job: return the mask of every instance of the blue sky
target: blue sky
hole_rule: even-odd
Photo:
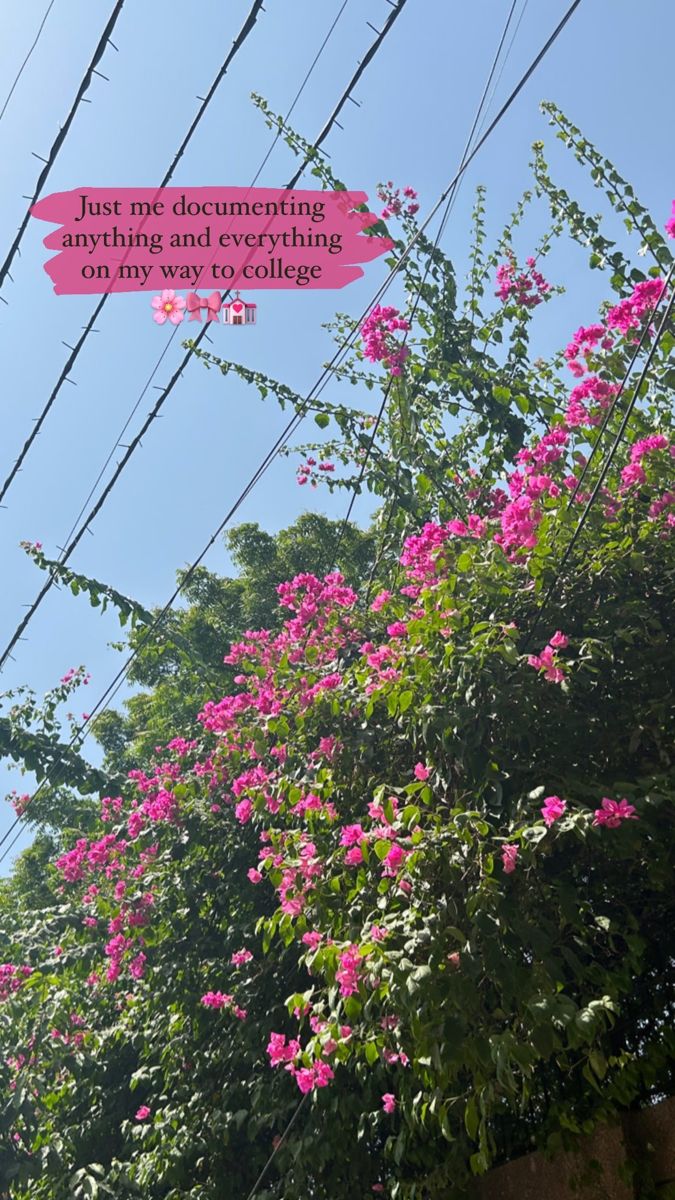
[[[543,97],[554,100],[635,186],[638,195],[663,225],[673,196],[672,111],[665,89],[672,69],[670,46],[671,6],[664,0],[647,0],[638,25],[633,0],[585,0],[547,59],[468,172],[442,243],[463,276],[473,190],[479,181],[488,187],[488,230],[497,234],[529,178],[531,141],[544,138],[554,176],[594,211],[602,203],[577,164],[554,138],[537,106]],[[283,426],[287,417],[230,376],[226,380],[193,360],[73,560],[73,568],[108,581],[148,605],[164,602],[174,587],[175,570],[196,556]],[[411,0],[354,94],[361,106],[348,105],[326,144],[334,171],[349,187],[373,193],[381,178],[416,186],[425,213],[454,173],[509,5],[508,0],[482,0],[470,5],[438,0]],[[249,7],[249,0],[202,0],[196,5],[127,2],[100,68],[111,82],[96,79],[79,110],[46,189],[153,185],[161,178]],[[170,333],[151,322],[150,296],[138,294],[111,297],[72,374],[78,387],[64,387],[0,514],[0,642],[3,646],[43,579],[18,547],[20,539],[38,540],[55,556]],[[249,96],[260,92],[276,112],[286,110],[339,7],[339,0],[266,0],[266,10],[224,80],[172,181],[179,185],[248,185],[272,139]],[[4,186],[0,195],[0,258],[4,258],[41,166],[31,151],[45,155],[67,111],[112,6],[112,0],[58,0],[0,126]],[[32,220],[0,306],[3,373],[0,475],[3,479],[61,369],[68,350],[93,307],[92,297],[56,297],[45,272],[42,239],[52,227]],[[380,260],[366,267],[365,277],[340,293],[299,290],[257,293],[259,324],[244,331],[215,327],[213,350],[283,379],[302,393],[312,385],[331,349],[323,324],[338,309],[358,315],[381,282],[387,268]],[[117,623],[62,592],[52,591],[2,675],[2,688],[28,683],[41,693],[74,665],[85,662],[93,677],[76,708],[90,709],[122,662],[107,643],[119,636]],[[294,127],[310,140],[319,131],[364,51],[390,10],[386,0],[351,0],[293,116]],[[583,252],[565,243],[550,259],[546,274],[568,290],[541,319],[539,349],[545,353],[593,315],[606,290],[599,275],[589,277]],[[296,488],[293,461],[281,457],[248,499],[239,516],[275,531],[310,506],[342,516],[346,499]],[[493,112],[564,12],[563,0],[530,0],[499,86]],[[2,6],[0,48],[0,101],[4,97],[40,23],[47,0]],[[296,165],[289,149],[278,143],[258,183],[282,184]],[[154,382],[165,384],[183,352],[177,336]],[[227,572],[228,558],[221,544],[208,555],[207,566]],[[526,252],[542,221],[535,215],[517,243]],[[20,784],[14,771],[0,777],[0,794]],[[130,428],[138,428],[153,399],[150,391]],[[356,503],[355,519],[367,520],[366,497]],[[2,805],[0,833],[14,814]]]

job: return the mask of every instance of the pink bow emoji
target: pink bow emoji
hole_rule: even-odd
[[[189,293],[187,299],[187,309],[190,314],[189,321],[198,320],[201,324],[201,309],[205,308],[207,311],[206,321],[213,320],[218,321],[218,313],[221,307],[221,297],[219,291],[215,291],[207,298],[201,298],[194,292]]]

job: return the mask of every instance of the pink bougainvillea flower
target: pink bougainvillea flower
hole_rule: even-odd
[[[209,991],[201,997],[201,1003],[204,1007],[208,1007],[217,1009],[221,1009],[231,1004],[233,1000],[233,996],[217,991]]]
[[[544,677],[547,681],[560,684],[565,680],[564,672],[558,664],[556,657],[552,641],[543,649],[539,655],[528,655],[528,665],[539,671],[544,671]],[[564,635],[557,634],[553,636],[564,638]]]
[[[515,871],[517,858],[519,850],[517,844],[506,844],[502,847],[501,854],[503,866],[505,874],[510,874]]]
[[[341,845],[346,846],[352,846],[359,845],[366,836],[361,824],[351,824],[343,827],[341,831]]]
[[[252,960],[253,956],[250,950],[244,948],[233,953],[231,957],[231,963],[238,966],[243,965]]]
[[[418,781],[426,781],[429,777],[430,773],[430,769],[426,767],[423,763],[419,762],[415,765],[414,772],[415,776]]]
[[[246,797],[235,806],[235,815],[238,821],[243,824],[247,823],[250,819],[253,809],[253,804],[251,800]]]
[[[253,884],[257,884],[261,882],[263,877],[260,871],[253,867],[248,869],[247,874],[248,880]]]
[[[146,1105],[141,1105],[138,1109],[135,1115],[136,1121],[142,1122],[147,1120],[151,1114],[151,1108]]]
[[[389,181],[385,184],[377,184],[377,194],[380,200],[386,204],[381,213],[381,219],[386,220],[391,217],[412,216],[420,209],[417,200],[417,192],[409,185],[403,188],[403,195],[406,199],[401,199],[401,188],[394,189],[393,181]]]
[[[675,200],[672,201],[672,214],[665,224],[665,228],[669,238],[675,238]]]
[[[392,597],[392,593],[386,589],[382,589],[375,598],[370,607],[372,612],[378,612]]]
[[[383,1109],[386,1114],[392,1114],[396,1108],[396,1096],[392,1093],[386,1093],[382,1095],[382,1105]]]
[[[176,295],[174,289],[164,289],[160,295],[153,297],[151,304],[154,310],[153,319],[157,324],[163,324],[168,320],[175,325],[182,323],[186,302],[182,297]]]
[[[405,343],[399,342],[395,335],[399,331],[407,332],[410,328],[410,321],[400,316],[399,310],[394,307],[376,305],[362,324],[360,331],[364,349],[364,356],[371,362],[381,361],[394,377],[401,375],[404,364],[410,352]]]
[[[565,813],[566,809],[566,802],[557,796],[551,796],[545,798],[541,811],[545,824],[549,827]]]
[[[605,826],[609,828],[618,828],[625,819],[639,819],[634,806],[628,803],[626,799],[622,799],[618,802],[604,796],[601,802],[601,807],[595,811],[593,825],[598,826]]]
[[[308,931],[302,935],[302,943],[308,945],[312,950],[316,950],[322,941],[322,935],[317,931]]]
[[[565,649],[568,645],[568,637],[559,631],[557,631],[550,640],[549,645],[557,649]]]
[[[536,268],[536,260],[532,257],[527,259],[527,270],[518,273],[515,258],[510,257],[507,261],[498,267],[496,276],[497,290],[495,294],[505,303],[512,300],[517,304],[529,308],[537,307],[551,290],[551,286]]]
[[[397,874],[406,856],[404,850],[396,843],[394,843],[383,860],[383,875],[393,877]]]

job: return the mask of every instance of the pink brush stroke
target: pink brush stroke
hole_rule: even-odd
[[[248,291],[265,288],[340,289],[364,274],[358,263],[369,262],[392,248],[390,238],[364,235],[364,231],[379,219],[373,212],[355,212],[353,207],[366,204],[366,192],[291,190],[263,188],[80,188],[50,194],[32,206],[32,216],[61,225],[44,239],[45,247],[59,252],[44,264],[58,294],[102,294],[106,292],[155,291],[165,287],[227,290],[238,286]],[[262,205],[262,213],[233,216],[177,216],[172,209],[184,195],[186,203],[224,202]],[[280,258],[287,267],[321,267],[321,276],[298,286],[294,278],[260,278],[253,273]],[[95,246],[88,235],[107,233],[112,243],[115,226],[122,236],[163,234],[163,252],[152,254],[146,246],[106,245],[102,237]],[[281,235],[293,236],[293,226],[299,233],[326,234],[329,245],[331,234],[341,234],[341,252],[282,244]],[[324,220],[314,222],[309,215],[269,215],[263,205],[291,201],[323,205]],[[203,234],[205,223],[211,226],[211,247],[169,247],[170,234]],[[83,215],[82,195],[87,196],[87,206],[107,203],[113,210],[104,216]],[[151,216],[130,215],[130,201],[157,205]],[[107,266],[111,278],[85,279],[80,270]],[[87,235],[86,247],[63,247],[65,235]],[[234,277],[215,276],[212,269],[227,263],[235,269]],[[180,270],[193,265],[202,269],[198,279],[181,277]],[[246,245],[246,235],[266,234],[262,247]],[[179,268],[173,277],[162,272],[162,266],[172,265]],[[219,247],[218,240],[221,234],[230,235],[227,246]],[[140,269],[141,263],[153,268],[145,280]],[[270,242],[269,234],[281,236],[276,247]]]

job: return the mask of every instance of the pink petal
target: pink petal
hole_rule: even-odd
[[[169,319],[172,324],[176,325],[182,322],[183,318],[183,313],[174,306],[174,307],[169,315]]]
[[[153,319],[156,323],[161,324],[165,323],[167,319],[167,313],[160,309],[153,314]]]

